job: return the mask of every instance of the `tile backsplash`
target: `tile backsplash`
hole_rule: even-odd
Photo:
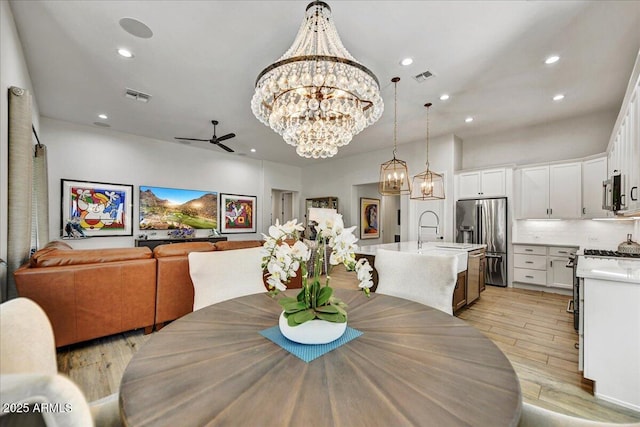
[[[626,238],[627,234],[632,233],[634,241],[640,241],[640,220],[630,221],[558,220],[517,220],[513,222],[512,235],[512,242],[521,243],[554,244],[561,244],[576,245],[582,248],[603,249],[615,250]]]

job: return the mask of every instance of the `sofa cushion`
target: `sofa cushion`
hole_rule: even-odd
[[[48,243],[45,247],[35,252],[33,256],[31,257],[29,262],[32,267],[36,266],[39,258],[51,252],[58,250],[69,250],[74,249],[70,245],[62,241],[56,240],[57,241],[52,241]]]
[[[155,247],[153,251],[154,258],[177,256],[185,256],[192,252],[204,252],[217,250],[214,244],[210,242],[184,242],[180,243],[164,244]]]
[[[227,250],[244,249],[248,248],[259,247],[263,245],[263,242],[259,240],[247,240],[245,241],[224,241],[216,242],[215,245],[216,249],[222,251]]]
[[[140,259],[152,259],[152,251],[147,247],[136,247],[132,248],[120,248],[98,249],[75,250],[71,249],[55,249],[45,248],[35,253],[31,259],[31,266],[37,268],[58,266],[88,264],[113,262]]]

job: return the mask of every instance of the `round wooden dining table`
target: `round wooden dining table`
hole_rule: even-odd
[[[125,426],[367,426],[516,426],[520,416],[522,396],[518,379],[511,364],[499,348],[477,330],[459,319],[427,306],[404,299],[372,293],[370,298],[355,290],[337,289],[336,293],[348,306],[348,325],[364,333],[360,336],[308,363],[258,333],[277,324],[281,308],[267,293],[246,296],[212,305],[184,316],[154,334],[134,356],[124,373],[120,388],[120,409]]]

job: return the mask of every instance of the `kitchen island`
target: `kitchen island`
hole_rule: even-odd
[[[452,304],[454,313],[461,308],[470,304],[480,297],[480,292],[484,290],[485,251],[486,245],[478,244],[443,242],[424,242],[419,246],[417,241],[407,241],[394,243],[360,246],[356,251],[356,258],[363,257],[367,258],[374,269],[373,273],[374,291],[377,286],[378,278],[375,268],[375,254],[378,249],[383,249],[409,253],[416,253],[428,256],[456,256],[457,262],[458,279],[454,291]]]
[[[580,328],[580,359],[584,377],[594,381],[594,395],[598,398],[640,411],[640,260],[630,259],[603,259],[580,256],[576,273],[580,280]]]

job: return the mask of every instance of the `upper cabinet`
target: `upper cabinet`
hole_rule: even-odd
[[[466,172],[461,172],[456,174],[457,194],[458,199],[468,198],[499,197],[506,195],[506,168],[494,168],[490,169]]]
[[[582,206],[582,179],[580,162],[526,167],[519,170],[520,176],[519,201],[520,199],[518,218],[527,219],[572,219],[581,218]]]
[[[617,214],[632,215],[640,214],[640,52],[639,52],[619,114],[614,127],[607,151],[608,173],[609,178],[615,174],[621,174],[621,209]]]
[[[599,218],[603,218],[607,216],[608,212],[602,209],[603,201],[602,185],[603,181],[607,179],[607,156],[597,158],[583,161],[582,166],[582,219]]]

